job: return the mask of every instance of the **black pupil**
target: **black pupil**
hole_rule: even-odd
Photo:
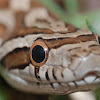
[[[32,56],[33,60],[37,63],[41,63],[45,58],[45,52],[42,46],[38,45],[36,45],[32,50]]]

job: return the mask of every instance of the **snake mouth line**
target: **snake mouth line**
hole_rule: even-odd
[[[54,90],[57,90],[55,89],[59,90],[57,88],[64,87],[62,88],[67,87],[68,87],[69,90],[73,88],[75,89],[76,87],[76,89],[82,87],[82,88],[85,87],[87,91],[88,90],[92,90],[94,87],[94,89],[99,86],[100,82],[100,77],[95,74],[91,74],[89,75],[90,74],[87,75],[83,78],[79,79],[81,80],[78,80],[74,81],[76,80],[67,82],[65,81],[66,82],[62,81],[64,82],[55,81],[57,82],[52,82],[48,81],[47,83],[43,82],[42,80],[37,82],[37,85],[40,86],[42,84],[47,84],[51,85]],[[84,89],[83,88],[83,90],[84,90]]]
[[[81,80],[72,81],[68,82],[52,82],[52,84],[55,83],[57,83],[63,86],[66,84],[71,87],[75,87],[73,86],[77,87],[78,86],[88,85],[92,84],[91,85],[99,84],[100,82],[100,77],[95,76],[91,75],[93,76],[88,76]]]
[[[95,88],[100,86],[100,77],[95,76],[91,75],[93,76],[88,76],[84,78],[84,79],[79,81],[65,82],[52,83],[51,85],[53,89],[57,92],[57,91],[61,91],[62,89],[62,94],[66,94],[67,93],[68,94],[73,93],[79,91],[88,91],[96,89]]]
[[[25,90],[29,88],[29,92],[33,92],[32,91],[36,93],[35,90],[37,90],[37,93],[41,91],[41,93],[44,93],[44,90],[46,94],[48,94],[50,89],[52,95],[54,93],[57,94],[63,94],[72,93],[78,91],[83,91],[92,90],[99,86],[100,84],[100,77],[94,76],[96,75],[90,75],[89,77],[89,75],[84,78],[85,79],[73,81],[67,82],[52,82],[46,83],[40,82],[30,81],[22,77],[20,77],[16,75],[15,75],[12,73],[5,73],[7,72],[3,73],[3,75],[8,82],[10,84],[18,89],[22,88],[20,89],[24,90],[23,89]]]

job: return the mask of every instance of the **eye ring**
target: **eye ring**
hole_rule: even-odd
[[[36,66],[40,67],[47,61],[49,49],[48,48],[44,41],[41,39],[37,39],[36,42],[35,40],[33,44],[30,48],[30,58],[33,65]]]

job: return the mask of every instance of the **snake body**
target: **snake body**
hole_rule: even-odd
[[[95,35],[89,31],[83,30],[81,30],[69,24],[66,24],[58,19],[58,18],[45,8],[41,5],[40,5],[33,0],[4,0],[3,4],[1,4],[0,15],[0,59],[2,67],[0,68],[1,70],[1,74],[8,83],[13,87],[23,91],[34,93],[49,94],[66,94],[79,91],[87,91],[95,89],[97,87],[99,87],[100,83],[100,46],[98,41]]]

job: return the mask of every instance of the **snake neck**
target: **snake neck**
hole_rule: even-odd
[[[0,7],[1,8],[2,8],[0,11],[0,35],[1,39],[0,40],[0,44],[1,44],[5,41],[13,37],[17,37],[18,35],[22,35],[32,32],[38,33],[41,32],[49,33],[50,34],[56,32],[63,33],[74,32],[78,29],[77,28],[69,24],[65,23],[63,23],[63,22],[59,20],[59,18],[52,13],[46,8],[36,0],[22,0],[20,4],[18,3],[21,1],[17,0],[13,0],[9,1],[7,0],[7,1],[5,0],[1,6]],[[31,28],[34,27],[34,29]]]

